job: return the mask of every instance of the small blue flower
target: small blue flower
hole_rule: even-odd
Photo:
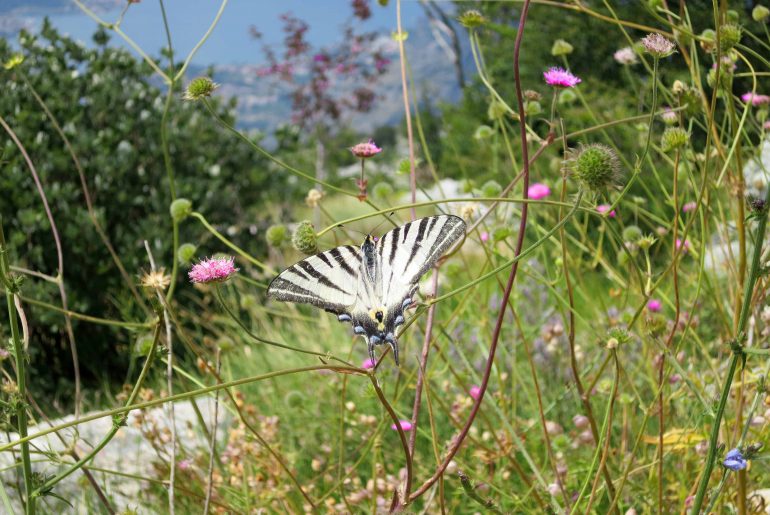
[[[737,448],[729,450],[723,462],[723,465],[730,470],[737,471],[745,469],[747,466],[747,462],[740,450]]]

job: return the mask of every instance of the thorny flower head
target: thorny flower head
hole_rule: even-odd
[[[183,96],[183,100],[194,101],[200,100],[205,97],[209,97],[218,86],[218,84],[214,82],[208,77],[197,77],[190,82]]]
[[[194,283],[200,283],[223,282],[238,271],[234,266],[234,257],[226,257],[224,258],[207,258],[194,265],[188,273],[189,279]]]
[[[582,80],[565,69],[558,67],[553,67],[543,73],[546,84],[556,87],[565,88],[571,88],[582,82]]]
[[[651,33],[641,40],[642,44],[647,52],[654,57],[659,58],[666,57],[670,55],[674,52],[675,46],[673,42],[660,34],[656,33]]]

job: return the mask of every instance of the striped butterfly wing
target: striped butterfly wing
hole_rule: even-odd
[[[382,286],[382,304],[388,308],[401,306],[406,299],[411,299],[421,278],[452,245],[465,234],[465,223],[460,217],[449,215],[440,215],[419,219],[396,228],[385,234],[379,242],[378,255],[380,263]]]
[[[310,304],[338,314],[345,312],[355,304],[362,259],[360,249],[348,245],[337,247],[307,258],[286,269],[271,282],[267,291],[267,297],[282,301]]]

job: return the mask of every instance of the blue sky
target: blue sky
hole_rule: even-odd
[[[230,0],[218,25],[210,38],[197,54],[194,62],[199,65],[233,63],[253,63],[262,61],[260,45],[249,36],[249,27],[255,25],[269,44],[279,44],[283,37],[278,16],[288,11],[309,22],[310,29],[306,37],[315,45],[329,45],[339,40],[341,26],[350,15],[350,0]],[[88,43],[97,25],[69,0],[0,0],[0,18],[5,18],[3,23],[6,35],[12,38],[16,26],[36,26],[47,14],[59,30]],[[176,55],[186,55],[204,33],[213,19],[221,3],[217,0],[165,0]],[[143,0],[131,5],[122,24],[123,30],[151,55],[157,55],[160,48],[166,44],[158,0]],[[396,2],[391,0],[385,8],[372,0],[371,7],[373,15],[364,25],[364,29],[390,32],[396,29]],[[115,21],[125,0],[83,0],[86,5],[94,7],[105,21]],[[418,0],[402,0],[402,22],[406,30],[425,19]],[[122,44],[117,37],[113,37],[113,44]],[[452,5],[447,2],[445,9],[451,10]]]

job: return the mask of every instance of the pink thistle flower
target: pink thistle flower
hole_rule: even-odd
[[[410,421],[404,420],[399,420],[398,424],[404,432],[410,431],[413,427],[412,423]],[[392,424],[390,429],[397,430],[398,428],[397,424]]]
[[[481,393],[481,389],[478,385],[474,385],[469,389],[469,394],[474,400],[478,400],[479,397]]]
[[[608,215],[606,216],[610,218],[615,218],[616,214],[615,210],[608,211],[610,210],[611,205],[605,204],[601,204],[596,207],[596,211],[601,214],[607,213],[609,211]]]
[[[551,191],[549,187],[542,183],[536,183],[531,185],[528,189],[528,197],[534,200],[539,200],[544,198],[550,195]]]
[[[770,103],[770,96],[766,95],[757,94],[750,92],[741,95],[741,100],[745,103],[750,103],[754,106],[758,106]]]
[[[687,213],[695,210],[697,206],[697,203],[693,201],[685,203],[682,207],[682,211],[683,213]]]
[[[369,141],[364,143],[360,143],[350,148],[351,152],[357,157],[362,159],[369,158],[381,152],[383,148],[379,148],[371,138]]]
[[[546,84],[556,87],[569,88],[573,87],[582,82],[582,80],[565,69],[558,67],[553,67],[543,73]]]
[[[376,363],[376,362],[368,358],[362,363],[361,367],[364,369],[371,369],[375,367]]]
[[[194,265],[189,271],[188,276],[192,283],[198,283],[223,282],[238,271],[234,266],[234,257],[228,257],[226,258],[207,258]]]
[[[660,300],[656,299],[650,299],[647,304],[647,309],[651,312],[657,312],[661,311],[662,307],[662,303]]]
[[[184,459],[177,462],[177,466],[179,470],[184,471],[189,470],[192,466],[192,460],[188,459]]]
[[[686,253],[689,251],[690,245],[689,241],[686,240],[682,241],[681,239],[677,238],[675,244],[676,251],[682,249],[682,253]]]
[[[489,233],[485,231],[480,234],[480,238],[482,242],[487,242],[489,239]]]

